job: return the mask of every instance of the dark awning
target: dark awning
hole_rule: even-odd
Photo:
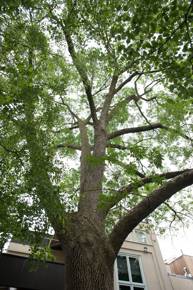
[[[41,266],[35,271],[30,271],[30,267],[29,260],[25,257],[21,257],[8,254],[0,254],[0,286],[6,286],[19,288],[23,288],[35,290],[64,290],[64,266],[63,264],[48,262]]]

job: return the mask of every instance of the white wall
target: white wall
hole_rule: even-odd
[[[183,276],[174,275],[170,275],[169,273],[169,278],[171,281],[171,285],[172,283],[173,290],[193,290],[193,278],[187,278]]]

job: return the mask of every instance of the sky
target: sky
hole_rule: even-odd
[[[169,234],[166,236],[162,236],[158,237],[159,244],[163,258],[169,260],[176,257],[180,256],[182,253],[186,255],[190,255],[193,256],[193,224],[188,227],[190,228],[180,229],[176,234],[172,233],[171,235]]]

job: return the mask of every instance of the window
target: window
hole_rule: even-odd
[[[143,243],[147,243],[147,238],[146,233],[145,233],[142,231],[140,231],[136,230],[135,233],[137,242]]]
[[[141,268],[141,264],[139,258],[139,257],[121,254],[117,256],[117,270],[118,280],[119,290],[146,290],[145,286],[144,279]]]

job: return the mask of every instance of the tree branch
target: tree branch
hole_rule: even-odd
[[[155,123],[150,125],[144,126],[135,127],[122,129],[109,134],[108,136],[108,140],[110,140],[123,135],[126,134],[143,132],[158,129],[164,129],[169,131],[173,131],[176,133],[177,133],[183,138],[189,141],[193,142],[193,141],[191,138],[184,134],[179,134],[179,132],[176,132],[176,130],[172,128],[169,128],[159,123]],[[55,147],[60,148],[64,148],[64,147],[77,150],[81,150],[81,145],[71,144],[67,144],[63,143],[65,144],[59,144]],[[122,150],[129,150],[129,147],[124,145],[107,143],[106,147]],[[71,128],[68,129],[77,129],[78,127],[79,126],[75,126]],[[93,146],[90,146],[91,150],[93,150]]]
[[[107,84],[109,80],[109,79],[108,77],[98,90],[93,93],[93,97],[94,96],[98,94],[104,90],[108,88],[108,84]]]
[[[59,150],[59,148],[67,148],[76,150],[80,150],[81,152],[82,147],[80,145],[70,144],[59,144],[56,146]]]
[[[134,100],[134,101],[137,105],[137,102],[141,99],[148,102],[156,99],[156,97],[155,96],[148,99],[143,97],[145,95],[152,91],[153,87],[161,81],[161,79],[158,79],[154,80],[146,86],[143,93],[141,94],[138,93],[136,82],[139,78],[141,76],[140,74],[135,82],[135,84],[136,96],[135,94],[127,96],[127,97],[120,101],[115,104],[109,113],[108,120],[111,120],[118,107],[128,104],[130,101]],[[149,90],[148,88],[149,86]]]
[[[153,191],[149,196],[145,198],[132,209],[128,213],[127,215],[120,219],[118,223],[115,226],[113,230],[110,235],[111,243],[116,254],[117,254],[122,244],[129,233],[145,218],[164,202],[171,197],[176,193],[181,190],[193,184],[193,168],[175,177],[171,180],[167,182],[159,188]]]
[[[171,227],[177,216],[178,220],[182,221],[182,217],[180,217],[179,213],[173,208],[171,207],[173,206],[169,206],[171,205],[167,202],[164,202],[164,203],[173,213],[174,214],[173,217],[172,221],[170,223],[169,227]]]
[[[59,148],[57,149],[62,148],[67,148],[77,150],[81,150],[81,145],[77,144],[71,144],[65,143],[67,144],[63,143],[65,144],[59,144],[55,147]],[[109,143],[107,145],[108,148],[111,148],[123,150],[127,150],[129,148],[126,146],[121,145],[117,144],[113,144]],[[93,150],[94,146],[90,146],[90,149]]]
[[[128,96],[115,104],[111,110],[108,115],[108,121],[110,121],[116,112],[117,109],[125,104],[126,106],[130,101],[134,100],[138,100],[138,97],[135,95],[130,95]]]
[[[112,99],[115,94],[115,88],[118,80],[118,76],[117,75],[113,75],[109,89],[109,91],[105,98],[105,99],[102,109],[100,119],[103,124],[103,125],[107,123],[106,122],[108,118],[107,118],[110,106]]]
[[[157,129],[162,129],[173,132],[183,138],[191,142],[191,144],[193,143],[193,139],[186,135],[186,134],[178,132],[177,130],[166,126],[161,124],[162,123],[152,123],[154,124],[149,123],[149,125],[136,127],[129,128],[125,128],[120,130],[118,130],[109,134],[108,135],[108,140],[121,136],[127,134],[133,133],[137,133],[149,131]],[[125,147],[124,150],[126,149]]]
[[[86,68],[83,62],[81,62],[76,52],[72,38],[70,33],[70,29],[68,26],[68,21],[69,15],[67,18],[64,23],[62,20],[61,20],[55,15],[54,14],[51,8],[49,7],[51,16],[57,23],[61,28],[63,32],[67,43],[68,49],[69,52],[73,62],[78,72],[84,87],[85,91],[88,101],[92,117],[94,123],[98,122],[97,121],[97,117],[96,110],[92,94],[92,91],[91,84],[86,71]]]
[[[109,109],[113,96],[117,93],[128,83],[136,76],[138,76],[137,80],[144,74],[146,73],[144,72],[134,72],[120,84],[119,84],[117,88],[116,85],[118,80],[118,76],[114,75],[110,86],[109,92],[106,96],[101,115],[101,119],[105,119],[106,120]],[[123,100],[122,102],[128,102],[132,100],[132,99],[137,100],[141,97],[139,96],[132,95]],[[114,111],[113,109],[110,113],[111,116],[109,117],[108,118],[109,121]],[[150,92],[148,90],[148,92],[146,91],[145,93],[140,96],[142,96],[146,93]],[[119,105],[120,103],[116,104]],[[157,72],[156,70],[155,72]]]
[[[155,86],[165,78],[161,78],[163,79],[156,79],[151,82],[146,86],[145,85],[144,91],[143,93],[139,95],[138,93],[138,95],[140,98],[141,99],[148,102],[156,99],[156,96],[154,96],[148,99],[142,96],[149,94],[148,93],[152,91],[153,87]]]
[[[75,114],[67,103],[65,103],[63,98],[61,96],[60,98],[61,100],[63,105],[67,107],[68,110],[74,119],[75,118],[78,122],[80,119],[77,114]]]
[[[137,181],[138,182],[131,183],[127,186],[123,187],[119,190],[116,191],[116,195],[110,196],[108,200],[107,200],[102,204],[101,205],[101,210],[105,216],[106,215],[107,215],[110,209],[113,207],[123,199],[125,198],[135,190],[149,183],[152,183],[159,179],[170,179],[180,175],[187,172],[191,171],[193,169],[184,169],[186,170],[178,171],[168,172],[160,174],[144,177]],[[138,174],[137,174],[138,176],[140,175]]]
[[[138,91],[137,85],[137,81],[140,77],[139,75],[136,81],[135,79],[134,86],[135,84],[135,90],[138,98],[138,100],[135,100],[134,101],[141,115],[145,120],[147,123],[148,124],[151,126],[151,124],[143,112],[141,108],[138,103],[139,98],[140,100],[140,97]]]
[[[152,130],[157,129],[164,129],[168,128],[164,126],[160,123],[155,123],[150,125],[144,126],[143,126],[128,128],[122,129],[111,133],[108,135],[108,139],[112,139],[125,134],[134,133],[143,132]]]
[[[119,92],[125,85],[131,81],[134,77],[138,75],[142,75],[142,73],[136,72],[133,73],[127,78],[116,88],[115,89],[115,93]]]
[[[107,143],[107,147],[110,148],[112,148],[122,150],[127,150],[128,148],[128,146],[127,146],[116,144]]]
[[[85,68],[83,63],[79,61],[79,59],[75,51],[74,45],[70,34],[68,29],[63,26],[63,31],[65,35],[66,40],[68,45],[68,49],[71,56],[74,64],[81,78],[85,90],[89,105],[92,117],[94,124],[97,120],[96,109],[93,98],[92,93],[91,85],[88,77],[86,72],[86,68]]]

